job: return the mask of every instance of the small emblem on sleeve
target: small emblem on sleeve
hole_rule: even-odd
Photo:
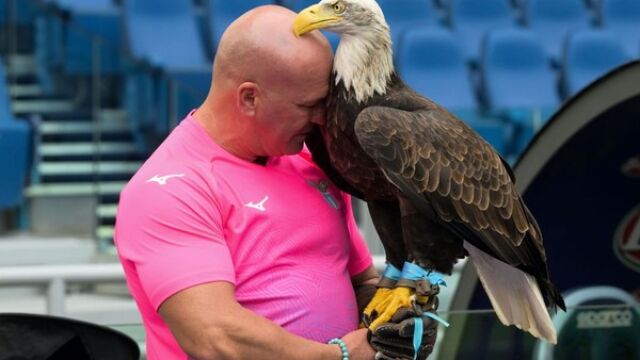
[[[146,181],[147,183],[154,182],[158,183],[160,185],[166,185],[167,181],[172,178],[184,177],[186,175],[182,174],[172,174],[163,176],[156,175]]]
[[[244,205],[247,207],[252,208],[263,212],[267,210],[266,209],[264,206],[264,205],[269,198],[268,196],[265,196],[261,201],[257,203],[253,202],[249,202]]]

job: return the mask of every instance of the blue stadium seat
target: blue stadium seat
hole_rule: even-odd
[[[559,104],[559,98],[556,83],[556,77],[550,64],[546,57],[544,48],[538,39],[529,31],[516,29],[506,29],[491,32],[485,39],[481,58],[482,80],[482,87],[488,108],[497,111],[515,108],[554,108]]]
[[[225,30],[234,20],[247,11],[251,9],[262,5],[275,4],[275,0],[244,0],[240,1],[218,0],[209,0],[208,13],[211,36],[216,47],[222,35]]]
[[[417,26],[432,25],[437,25],[438,21],[435,10],[432,6],[431,0],[377,0],[384,13],[386,20],[390,27],[394,49],[399,49],[399,41],[401,41],[401,35],[404,31]]]
[[[170,122],[175,121],[174,117],[182,117],[187,109],[197,106],[207,95],[211,78],[211,65],[205,51],[203,39],[199,30],[194,5],[190,1],[178,0],[122,0],[125,39],[131,54],[136,58],[145,60],[153,66],[161,70],[159,74],[146,71],[128,75],[127,94],[125,98],[126,106],[133,114],[134,127],[142,131],[149,129],[163,135],[167,132]],[[176,104],[177,114],[169,114],[167,109],[171,108],[174,99],[180,100],[180,104]],[[172,89],[181,92],[177,94],[172,93]]]
[[[16,23],[21,25],[26,24],[32,24],[35,15],[36,9],[33,3],[29,1],[13,0],[0,0],[0,25],[3,25],[10,21],[13,15],[15,15],[15,19]],[[16,8],[12,8],[13,4]],[[14,14],[10,13],[14,10]]]
[[[283,5],[287,7],[296,12],[298,12],[304,9],[309,6],[316,4],[320,1],[318,0],[283,0],[279,2]]]
[[[473,60],[478,59],[480,52],[481,40],[486,32],[493,29],[516,26],[517,22],[515,17],[507,0],[451,0],[449,21],[453,30],[457,35],[467,58]]]
[[[134,57],[145,59],[155,65],[171,71],[202,69],[209,66],[209,61],[206,56],[202,40],[197,25],[196,17],[192,3],[181,0],[123,0],[125,34],[130,51]]]
[[[559,98],[556,83],[556,77],[542,45],[531,32],[517,29],[506,29],[492,31],[486,36],[483,46],[481,61],[481,86],[484,99],[489,112],[495,116],[501,117],[513,125],[514,129],[509,147],[509,152],[517,156],[526,146],[534,135],[548,119],[559,103]]]
[[[399,73],[407,84],[419,93],[432,99],[443,106],[454,111],[468,109],[478,109],[478,103],[474,94],[473,87],[462,50],[453,34],[446,30],[423,27],[418,27],[404,32],[402,39],[402,44],[397,53],[398,63],[397,68]]]
[[[621,41],[629,53],[636,55],[640,46],[640,1],[636,0],[601,0],[602,16],[601,14],[602,23],[605,29],[613,33],[619,41]]]
[[[70,21],[63,33],[64,55],[63,63],[66,73],[82,75],[91,74],[93,70],[94,45],[98,45],[100,54],[99,63],[99,72],[105,74],[119,73],[122,69],[120,62],[122,42],[121,29],[121,11],[111,0],[49,0],[70,14]]]
[[[0,176],[0,210],[17,206],[22,202],[23,196],[23,189],[25,185],[29,164],[30,142],[30,129],[28,125],[25,121],[19,121],[15,119],[11,111],[9,103],[9,96],[6,85],[5,79],[6,79],[4,67],[0,60],[0,169],[2,169],[2,176]]]
[[[83,0],[49,0],[49,2],[54,3],[60,7],[71,11],[86,12],[94,12],[111,11],[115,6],[113,0],[93,0],[89,1]]]
[[[562,62],[562,81],[564,94],[567,96],[572,96],[602,75],[622,64],[631,60],[633,58],[626,51],[622,44],[611,34],[605,31],[585,30],[573,34],[567,39],[564,55]]]
[[[591,20],[588,12],[583,0],[526,0],[526,6],[525,15],[527,27],[533,31],[542,41],[549,56],[553,59],[557,61],[560,57],[562,53],[562,43],[565,38],[570,32],[587,28],[591,25]]]

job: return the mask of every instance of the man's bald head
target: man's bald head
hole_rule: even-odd
[[[247,12],[228,27],[219,43],[214,64],[213,83],[209,95],[194,115],[217,144],[238,157],[252,161],[260,157],[297,153],[302,149],[304,139],[314,124],[321,124],[324,120],[324,99],[328,93],[330,76],[333,60],[331,48],[325,37],[317,31],[299,38],[294,35],[293,25],[296,14],[285,8],[271,5],[257,8]]]
[[[218,46],[214,68],[214,83],[218,81],[237,83],[248,81],[259,83],[265,81],[274,85],[280,82],[295,79],[309,71],[325,71],[331,66],[332,58],[331,48],[326,38],[317,32],[298,38],[293,34],[292,25],[296,14],[287,8],[271,5],[256,8],[244,14],[230,25],[223,35]]]

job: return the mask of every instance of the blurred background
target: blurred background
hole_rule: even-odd
[[[640,130],[640,80],[624,87],[613,86],[595,90],[620,97],[605,101],[595,95],[588,97],[585,88],[597,88],[598,79],[623,65],[640,59],[640,0],[378,0],[391,27],[395,62],[398,73],[414,89],[449,109],[481,134],[519,171],[532,174],[520,190],[532,189],[526,197],[544,232],[552,276],[573,300],[568,303],[573,310],[553,320],[566,332],[555,351],[516,329],[500,325],[477,283],[473,268],[460,263],[443,291],[440,311],[453,325],[442,330],[432,358],[448,359],[640,359]],[[262,4],[279,4],[297,11],[316,2],[301,0],[0,0],[0,311],[57,315],[103,324],[125,332],[144,349],[144,335],[137,310],[126,289],[112,240],[119,192],[139,166],[188,111],[198,106],[208,92],[217,43],[227,25],[245,11]],[[380,268],[383,264],[383,251],[362,204],[355,204],[356,216]],[[585,170],[602,158],[603,166],[616,162],[613,172],[625,182],[589,183],[603,173],[598,169]],[[571,110],[583,93],[583,104],[600,104],[602,109],[573,114]],[[548,154],[550,146],[540,129],[558,142],[553,158]],[[582,124],[571,131],[548,123],[552,117],[558,124]],[[562,201],[567,206],[555,206],[569,192],[582,201]],[[550,158],[545,161],[526,161],[522,156],[526,148],[532,159]],[[580,216],[584,210],[607,217]],[[326,34],[335,48],[339,40],[332,34]],[[540,154],[535,152],[534,139],[539,139]]]

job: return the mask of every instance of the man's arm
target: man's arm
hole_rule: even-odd
[[[373,297],[377,289],[376,285],[377,285],[380,279],[380,276],[375,268],[372,264],[365,270],[351,278],[356,295],[359,312],[361,314],[364,309]]]
[[[190,356],[198,360],[213,359],[276,359],[280,360],[305,358],[306,359],[341,359],[341,353],[338,345],[328,345],[308,340],[288,332],[274,323],[242,307],[235,298],[235,288],[231,283],[219,281],[195,286],[179,292],[168,298],[159,308],[159,313],[171,330],[183,350]],[[343,337],[349,351],[351,360],[372,360],[375,353],[368,344],[366,336],[366,329],[359,329]]]

